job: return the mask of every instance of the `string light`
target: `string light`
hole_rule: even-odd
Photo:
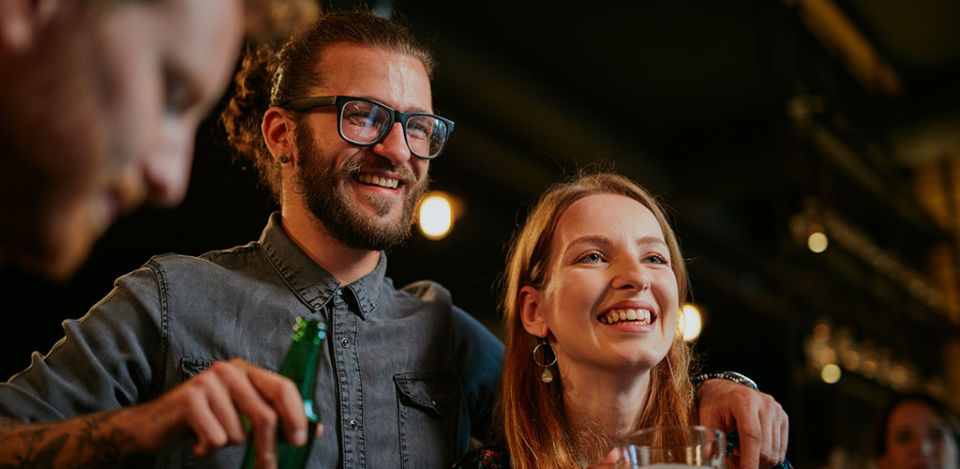
[[[829,245],[829,241],[825,233],[819,231],[815,231],[808,236],[807,243],[808,247],[812,252],[817,253],[821,253],[825,251]]]
[[[453,206],[449,197],[445,194],[438,192],[430,192],[422,201],[419,208],[418,225],[421,232],[426,238],[434,240],[442,239],[449,234],[452,228],[454,219]]]
[[[690,342],[696,339],[701,333],[703,321],[701,313],[695,305],[686,302],[681,309],[681,320],[683,335],[683,340],[686,342]]]
[[[839,381],[842,374],[840,367],[834,363],[829,363],[824,366],[821,370],[820,376],[823,381],[828,384],[833,384]]]

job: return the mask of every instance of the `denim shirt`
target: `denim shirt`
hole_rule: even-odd
[[[397,290],[386,276],[386,257],[382,252],[376,270],[345,287],[303,253],[282,230],[279,213],[272,215],[258,242],[196,257],[169,254],[154,257],[143,267],[118,279],[113,290],[81,319],[64,321],[65,336],[44,357],[34,352],[30,367],[0,386],[0,414],[28,422],[56,420],[145,402],[176,386],[218,361],[239,357],[264,368],[277,370],[289,345],[297,316],[323,318],[329,326],[325,355],[318,370],[316,397],[325,433],[314,442],[308,467],[434,468],[446,466],[466,452],[469,437],[488,438],[504,346],[476,320],[452,304],[449,292],[434,282],[422,281]],[[225,448],[205,459],[194,456],[187,445],[155,456],[157,467],[239,467],[244,447]]]

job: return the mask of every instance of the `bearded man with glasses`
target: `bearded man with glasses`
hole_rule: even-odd
[[[278,428],[293,444],[303,444],[307,426],[301,399],[290,381],[267,370],[279,366],[289,342],[290,328],[299,316],[323,319],[329,325],[326,355],[318,367],[316,399],[325,433],[314,441],[308,467],[445,467],[466,451],[470,438],[488,439],[504,346],[471,316],[453,305],[449,292],[435,282],[419,282],[398,290],[385,275],[387,259],[383,251],[408,237],[414,207],[427,188],[429,165],[442,151],[454,127],[453,121],[434,114],[430,83],[433,58],[403,27],[366,13],[330,13],[288,41],[278,54],[267,46],[249,50],[236,81],[236,94],[222,117],[232,147],[255,166],[262,181],[280,205],[257,242],[200,256],[155,256],[144,267],[119,279],[114,290],[82,319],[65,323],[67,334],[45,357],[35,356],[32,366],[0,387],[0,414],[31,422],[51,422],[104,410],[87,433],[131,442],[110,453],[114,460],[124,460],[134,452],[143,453],[158,467],[238,467],[244,450],[235,446],[246,439],[240,415],[249,419],[262,466],[272,467]],[[702,401],[757,414],[759,393],[735,384],[699,395]],[[20,433],[53,432],[57,424],[32,424]],[[11,450],[9,461],[24,460]]]

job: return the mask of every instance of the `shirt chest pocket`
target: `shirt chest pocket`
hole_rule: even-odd
[[[433,372],[399,374],[394,376],[398,401],[398,417],[400,436],[401,468],[446,467],[459,456],[458,451],[459,430],[458,425],[460,412],[461,392],[460,382],[454,374]]]

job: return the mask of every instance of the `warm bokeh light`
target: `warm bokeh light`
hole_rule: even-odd
[[[694,340],[700,335],[702,328],[702,317],[700,311],[695,305],[686,302],[681,309],[681,318],[683,322],[683,341],[690,342]]]
[[[431,192],[422,201],[419,209],[418,224],[420,230],[426,238],[435,240],[440,239],[448,235],[452,228],[454,217],[452,204],[450,200],[446,195],[441,193]]]
[[[823,233],[818,231],[810,234],[807,241],[808,247],[812,252],[817,253],[822,253],[827,249],[829,242],[827,236]]]
[[[825,342],[829,340],[832,333],[830,325],[828,323],[821,320],[816,323],[813,330],[813,338],[818,342]]]
[[[833,384],[839,381],[842,374],[840,367],[834,363],[830,363],[822,367],[820,374],[821,378],[825,383],[829,384]]]
[[[901,387],[908,383],[909,377],[909,371],[907,367],[899,364],[893,366],[889,372],[888,377],[890,381],[894,388]]]
[[[842,353],[841,358],[842,364],[844,369],[851,370],[856,370],[860,365],[861,361],[860,354],[855,350],[847,350]]]

